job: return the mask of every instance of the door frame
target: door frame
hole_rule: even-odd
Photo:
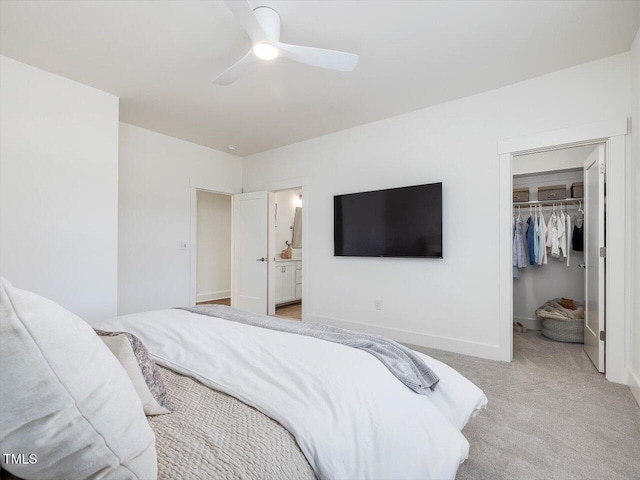
[[[190,232],[189,251],[190,255],[189,290],[189,306],[192,307],[196,305],[197,299],[197,191],[201,191],[223,195],[232,196],[239,192],[232,191],[228,189],[225,189],[213,184],[209,184],[198,179],[190,179],[190,187],[189,191],[190,199],[190,220],[189,224]],[[233,278],[230,278],[230,295],[232,294],[233,284]],[[233,231],[231,231],[230,255],[233,244]],[[231,210],[231,215],[233,219],[233,204]],[[233,265],[231,271],[231,277],[233,277]]]
[[[605,312],[606,340],[605,344],[606,378],[614,382],[627,384],[629,379],[626,366],[628,349],[626,343],[629,332],[631,274],[631,267],[625,264],[625,252],[630,252],[631,240],[631,229],[626,227],[631,221],[631,209],[626,208],[630,200],[631,176],[625,174],[629,169],[630,156],[626,154],[627,118],[602,122],[501,140],[497,144],[497,153],[499,157],[499,283],[499,360],[511,362],[513,358],[513,326],[512,231],[511,221],[512,211],[512,164],[514,156],[577,146],[604,143],[606,154],[607,195],[606,206],[606,240],[607,252],[605,274],[606,287],[605,292],[606,303]]]
[[[269,208],[268,235],[268,251],[269,255],[268,276],[268,296],[267,309],[268,315],[273,315],[275,311],[275,256],[277,253],[275,246],[275,231],[273,223],[273,214],[275,211],[275,193],[281,191],[301,189],[303,198],[302,231],[302,254],[301,258],[302,264],[302,288],[303,296],[301,304],[301,320],[305,321],[309,307],[309,271],[308,264],[309,240],[310,236],[307,235],[309,226],[309,196],[308,177],[305,176],[301,177],[294,177],[265,183],[264,188],[268,193]]]

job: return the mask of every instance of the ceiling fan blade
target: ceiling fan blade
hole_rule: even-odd
[[[264,30],[258,21],[253,10],[247,0],[224,0],[230,11],[234,14],[249,36],[254,44],[256,43],[268,41],[268,37]]]
[[[216,77],[213,81],[213,83],[224,86],[230,85],[243,75],[249,65],[256,62],[256,58],[251,49],[247,53],[247,54],[226,70]]]
[[[278,43],[277,46],[282,53],[282,57],[302,63],[328,69],[348,72],[354,70],[359,60],[359,56],[355,54],[318,48]]]

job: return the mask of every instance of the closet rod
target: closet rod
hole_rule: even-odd
[[[534,206],[534,205],[543,207],[546,206],[550,206],[563,204],[568,205],[577,205],[584,202],[584,198],[571,198],[567,199],[560,199],[552,201],[547,200],[541,201],[516,202],[512,202],[514,206],[530,206],[528,205]]]

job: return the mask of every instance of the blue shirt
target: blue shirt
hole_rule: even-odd
[[[527,224],[528,226],[526,235],[528,251],[530,265],[537,265],[537,259],[535,253],[535,242],[534,225],[534,221],[531,216],[527,220]]]

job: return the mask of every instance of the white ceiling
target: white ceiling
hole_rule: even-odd
[[[360,62],[353,73],[328,71],[280,59],[256,65],[252,72],[229,87],[213,85],[211,80],[248,50],[251,42],[224,4],[218,1],[24,1],[2,0],[0,4],[0,52],[5,55],[120,96],[122,121],[225,151],[229,144],[237,145],[236,154],[243,156],[496,88],[574,65],[627,51],[639,26],[640,5],[639,1],[353,1],[309,0],[305,1],[251,0],[252,6],[269,5],[281,14],[283,42],[354,52],[360,55]]]

